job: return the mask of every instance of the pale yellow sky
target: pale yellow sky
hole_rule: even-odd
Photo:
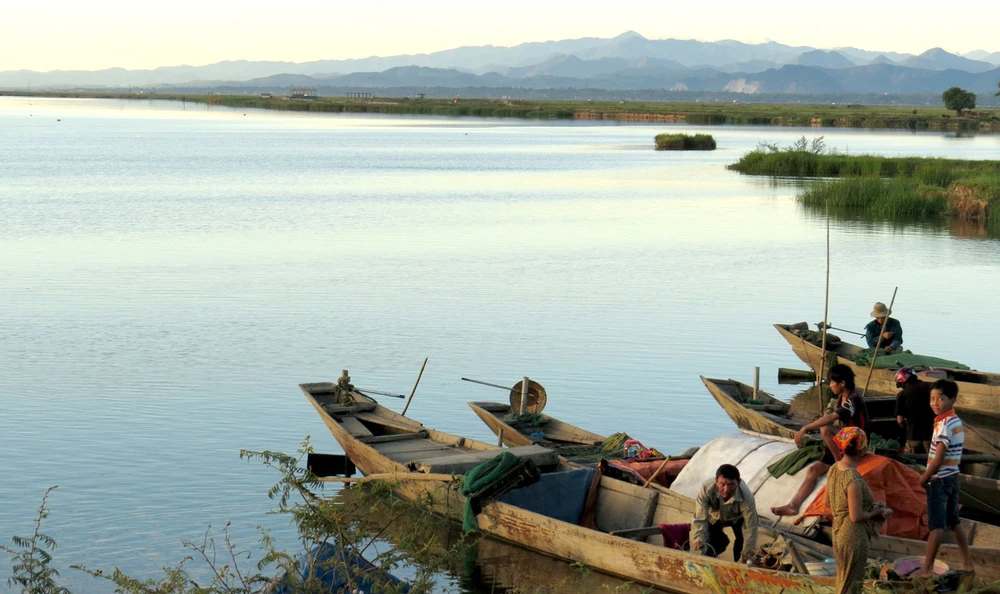
[[[1000,10],[996,0],[969,0],[953,6],[943,2],[838,0],[834,3],[812,3],[790,0],[676,2],[625,0],[619,2],[519,0],[485,4],[447,0],[400,1],[396,0],[343,1],[299,0],[284,3],[223,0],[172,0],[168,2],[38,0],[34,3],[9,1],[0,11],[0,71],[23,69],[39,70],[98,69],[112,67],[139,69],[185,64],[202,65],[225,60],[274,60],[298,62],[439,51],[463,45],[515,45],[522,42],[590,36],[611,37],[631,29],[651,39],[673,38],[705,40],[735,39],[751,43],[773,40],[790,45],[821,47],[853,46],[872,50],[917,53],[936,46],[957,53],[978,49],[1000,51],[995,22]]]

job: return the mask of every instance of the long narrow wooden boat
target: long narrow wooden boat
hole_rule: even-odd
[[[1000,528],[990,524],[967,520],[967,530],[973,536],[970,540],[978,576],[989,582],[1000,580]],[[871,556],[890,560],[904,556],[922,557],[925,553],[926,542],[911,539],[883,536],[872,543]],[[533,443],[532,438],[520,432],[514,427],[495,415],[493,421],[486,421],[490,409],[503,412],[503,404],[475,402],[469,405],[496,435],[503,428],[504,442],[516,447]],[[674,514],[678,521],[689,522],[694,510],[694,499],[678,492],[652,483],[648,488],[657,491],[662,499],[669,498],[675,508],[685,511],[688,515]],[[960,563],[960,556],[956,546],[952,544],[942,545],[938,558],[957,568]],[[769,511],[766,505],[758,500],[758,511],[764,523],[769,521]],[[827,545],[830,541],[830,534],[828,530],[812,536],[819,542]],[[796,486],[790,486],[784,493],[785,498],[795,490]],[[703,462],[693,458],[691,464]],[[573,427],[582,432],[588,432],[583,428]],[[775,435],[761,430],[762,435]],[[771,397],[776,404],[782,402]]]
[[[512,414],[512,408],[509,404],[494,402],[471,402],[467,404],[475,413],[498,437],[502,438],[504,444],[511,447],[536,444],[557,446],[576,445],[593,445],[604,441],[607,437],[577,427],[541,413],[532,416],[534,420],[522,422],[508,420]]]
[[[833,594],[834,578],[773,571],[689,553],[610,534],[614,531],[689,518],[694,508],[689,502],[606,477],[600,477],[595,504],[596,530],[554,518],[500,500],[485,504],[476,519],[481,532],[543,554],[585,565],[602,572],[673,592],[689,593],[753,591],[763,594],[797,593],[810,594]],[[419,501],[435,513],[460,522],[464,514],[465,499],[450,481],[410,480],[411,475],[453,473],[460,474],[504,451],[535,461],[546,477],[569,472],[593,472],[589,469],[567,468],[551,450],[535,445],[507,449],[430,429],[399,416],[355,391],[339,391],[334,383],[301,384],[301,388],[344,451],[363,474],[394,474],[404,476],[392,484],[396,495],[406,500]]]
[[[996,419],[1000,414],[1000,374],[940,367],[935,369],[944,373],[959,385],[959,396],[956,406],[959,414]],[[826,345],[831,360],[824,366],[822,347],[797,333],[811,330],[806,322],[793,324],[774,324],[776,329],[792,348],[794,353],[818,374],[822,367],[828,368],[834,357],[837,363],[845,364],[854,371],[859,386],[863,385],[869,373],[868,367],[861,367],[854,363],[851,357],[865,350],[861,346],[841,341]],[[895,369],[877,368],[871,372],[870,390],[883,393],[894,393],[897,389],[895,385]]]
[[[802,426],[811,421],[813,417],[804,418],[792,412],[790,405],[763,391],[756,391],[756,398],[763,404],[747,404],[755,397],[752,386],[730,379],[712,379],[700,377],[712,396],[739,428],[784,439],[794,439],[795,434]],[[963,509],[971,516],[996,522],[1000,520],[1000,480],[973,475],[966,472],[961,477]],[[988,447],[989,454],[1000,454],[1000,450],[994,449],[981,440],[971,439],[970,446],[975,443]],[[872,430],[877,433],[877,427]]]

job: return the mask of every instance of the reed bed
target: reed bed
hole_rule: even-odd
[[[808,207],[826,207],[841,214],[862,212],[873,216],[893,219],[941,217],[950,215],[995,226],[1000,222],[1000,161],[981,161],[954,159],[911,157],[886,157],[874,155],[848,155],[826,151],[821,138],[813,141],[812,146],[803,138],[794,145],[781,149],[774,145],[763,144],[745,154],[728,168],[745,174],[808,178],[828,178],[811,184],[799,198]]]
[[[656,150],[715,150],[717,146],[715,139],[711,135],[705,134],[660,134],[655,137],[655,144]]]

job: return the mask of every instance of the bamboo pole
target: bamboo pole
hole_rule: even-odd
[[[787,550],[792,560],[793,565],[798,572],[805,575],[809,575],[808,570],[801,556],[794,543],[788,540],[785,541]]]
[[[893,295],[885,318],[882,324],[877,342],[875,346],[871,362],[863,391],[862,392],[862,399],[866,396],[867,390],[869,386],[871,378],[880,349],[883,336],[894,302],[898,288],[898,286],[894,288]]]
[[[523,415],[527,412],[529,389],[530,382],[528,377],[524,375],[521,390],[520,409],[519,414]]]
[[[752,399],[757,401],[759,391],[759,387],[760,367],[755,365],[754,370],[754,377],[753,392]]]
[[[816,377],[820,414],[822,415],[825,407],[823,385],[823,380],[825,373],[825,367],[827,355],[826,348],[826,343],[828,319],[829,292],[830,280],[830,230],[829,199],[826,202],[826,266],[825,297],[824,312],[821,345],[821,364],[819,372]]]
[[[663,461],[650,477],[644,482],[643,487],[648,487],[650,484],[658,475],[665,467],[667,463],[671,461],[671,457],[667,456]]]
[[[367,482],[378,481],[398,481],[405,480],[428,481],[451,482],[457,479],[454,475],[446,474],[421,473],[383,473],[369,475],[362,477],[320,477],[315,480],[322,482],[363,484]]]
[[[416,390],[422,376],[422,374],[429,358],[430,357],[426,357],[422,365],[414,386],[401,414],[405,416]]]

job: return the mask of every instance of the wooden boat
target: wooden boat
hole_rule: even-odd
[[[973,535],[970,540],[977,569],[977,576],[990,582],[1000,580],[1000,528],[990,524],[966,520],[967,532]],[[926,542],[917,540],[883,536],[872,543],[870,550],[872,557],[891,559],[907,556],[921,557],[925,554]],[[491,409],[502,413],[503,404],[475,402],[469,405],[496,435],[502,428],[504,435],[504,442],[516,446],[533,443],[532,438],[502,420],[502,415],[489,421],[485,418]],[[678,492],[652,483],[648,488],[657,491],[662,499],[667,498],[678,508],[692,514],[694,510],[694,499]],[[960,557],[956,545],[946,543],[940,550],[938,558],[953,567],[959,567]],[[816,542],[829,543],[831,534],[828,529],[811,536]],[[767,505],[758,499],[758,512],[762,519],[762,527],[768,520]],[[690,521],[690,515],[686,516],[675,514],[679,521]],[[792,487],[783,492],[784,497],[793,492],[796,487]],[[690,464],[705,464],[695,458]],[[772,397],[773,403],[784,403]],[[586,432],[584,428],[574,427],[579,431]],[[765,435],[773,435],[766,432],[759,432]],[[808,505],[808,499],[803,507]]]
[[[959,385],[959,396],[956,407],[960,415],[967,415],[990,418],[994,420],[1000,415],[1000,374],[947,368],[938,369]],[[823,364],[823,352],[821,346],[798,335],[797,332],[811,330],[806,322],[793,324],[775,324],[774,326],[785,340],[790,344],[795,354],[818,374],[823,366],[827,370],[835,357],[836,363],[844,363],[855,372],[859,388],[864,385],[869,373],[868,367],[862,367],[855,364],[851,357],[865,350],[860,346],[838,340],[826,346],[830,359],[825,366]],[[894,393],[898,390],[895,385],[895,369],[882,369],[876,368],[871,373],[870,391],[885,393]]]
[[[593,503],[597,530],[543,515],[500,500],[485,504],[477,517],[478,527],[483,533],[546,555],[585,565],[602,572],[673,592],[689,593],[753,591],[762,594],[796,592],[806,594],[834,594],[834,578],[780,572],[693,554],[610,533],[619,530],[679,521],[694,514],[693,501],[601,476]],[[390,474],[400,477],[392,483],[396,495],[406,500],[418,501],[437,514],[459,521],[463,518],[465,499],[451,482],[432,477],[450,471],[461,474],[503,451],[534,461],[544,476],[591,470],[566,466],[553,451],[535,444],[507,449],[430,429],[385,409],[369,398],[353,391],[341,390],[332,382],[299,385],[350,460],[365,474]]]
[[[511,447],[536,444],[551,446],[593,445],[604,441],[607,437],[580,428],[540,413],[533,415],[537,420],[526,423],[503,420],[510,417],[513,408],[508,404],[495,402],[470,402],[468,404],[478,417],[502,440],[503,444]]]
[[[731,379],[724,380],[701,377],[710,394],[740,429],[791,440],[799,429],[816,417],[809,415],[804,417],[796,415],[788,404],[759,389],[755,397],[763,404],[748,404],[754,397],[753,387]],[[967,472],[962,475],[962,498],[964,512],[977,518],[1000,521],[1000,481],[993,478],[973,475]],[[880,429],[873,419],[873,432],[878,433]],[[988,454],[999,455],[1000,451],[990,448]],[[980,443],[988,447],[982,440],[971,439],[970,443]],[[879,424],[884,426],[895,422],[883,420]]]

